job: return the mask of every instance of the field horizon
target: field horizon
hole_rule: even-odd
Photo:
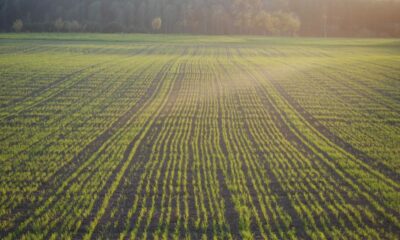
[[[400,234],[400,39],[332,38],[295,38],[248,36],[213,36],[176,34],[6,33],[0,33],[0,239],[398,239]]]
[[[283,44],[286,42],[294,42],[301,40],[311,43],[328,44],[338,40],[342,40],[341,44],[344,44],[349,41],[357,41],[354,43],[366,43],[375,41],[376,43],[383,42],[393,42],[393,44],[399,44],[400,39],[396,37],[328,37],[318,36],[314,37],[306,36],[279,36],[257,35],[211,34],[171,33],[95,33],[86,32],[88,33],[48,32],[23,32],[19,33],[5,32],[0,32],[0,39],[5,40],[55,40],[78,41],[96,41],[131,42],[149,42],[163,40],[159,38],[165,38],[171,42],[182,42],[201,40],[198,42],[210,42],[219,43],[217,42],[231,43],[246,42],[246,40],[262,40],[266,41],[279,40],[284,40]]]

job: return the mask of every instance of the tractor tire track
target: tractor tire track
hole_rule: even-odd
[[[306,150],[310,154],[315,155],[325,167],[332,170],[331,173],[336,179],[342,179],[344,184],[355,191],[358,191],[351,185],[346,181],[350,181],[353,183],[358,183],[357,179],[353,176],[349,175],[349,173],[345,171],[340,167],[339,170],[342,174],[337,173],[337,169],[334,169],[323,161],[320,156],[316,155],[313,150],[304,143],[299,137],[299,136],[307,141],[307,143],[326,159],[332,162],[336,161],[324,151],[318,147],[315,143],[309,141],[297,127],[292,124],[289,126],[283,118],[290,119],[286,114],[282,112],[282,117],[277,111],[278,122],[284,125],[277,124],[280,128],[283,134],[288,138],[296,142],[298,146]],[[390,219],[383,215],[381,211],[361,194],[359,195],[363,200],[366,203],[381,217],[386,220],[386,224],[382,227],[386,227],[389,229],[396,229],[400,231],[400,227]],[[388,212],[393,214],[398,217],[400,216],[396,211],[388,207],[389,206],[381,205],[382,201],[375,196],[369,195],[369,191],[362,186],[363,185],[358,185],[360,191],[368,195],[380,204],[380,207],[384,208]],[[276,111],[276,103],[272,102],[270,104],[265,102],[267,108],[269,109],[272,107]],[[261,96],[267,94],[265,88],[263,87],[258,90]],[[263,72],[262,69],[259,71]]]
[[[113,175],[116,175],[122,168],[123,163],[129,162],[125,171],[123,174],[124,178],[130,179],[128,185],[130,186],[125,186],[120,182],[111,197],[107,208],[102,216],[99,220],[99,224],[96,224],[96,228],[93,232],[93,238],[98,238],[100,233],[102,232],[99,227],[103,225],[107,222],[107,218],[111,213],[111,208],[118,199],[118,193],[136,193],[129,184],[136,184],[140,178],[140,177],[143,172],[144,168],[137,168],[135,171],[134,165],[144,163],[139,160],[145,161],[144,156],[148,155],[150,154],[148,148],[144,145],[150,145],[146,139],[151,130],[158,129],[157,124],[163,111],[172,106],[177,97],[172,94],[180,85],[180,83],[183,79],[184,75],[179,73],[173,81],[173,84],[163,105],[160,107],[156,117],[148,119],[141,131],[137,136],[130,144],[126,150],[124,155],[124,159],[122,160],[120,165]],[[122,205],[130,208],[133,204],[134,197],[127,196],[128,203],[127,201]],[[128,217],[128,211],[123,211],[121,216],[117,218],[123,221]],[[135,144],[137,150],[133,152]],[[129,174],[135,174],[131,177]],[[126,187],[129,191],[125,190]],[[135,175],[138,179],[136,180]],[[132,155],[132,157],[128,156]]]
[[[280,84],[269,75],[268,74],[271,83],[273,84],[276,89],[297,112],[318,131],[324,136],[337,146],[344,150],[348,153],[352,155],[361,160],[370,166],[375,167],[377,166],[379,171],[394,181],[398,183],[400,182],[400,175],[393,169],[374,159],[363,152],[357,149],[350,144],[339,137],[333,133],[326,127],[317,120],[308,112],[296,101],[288,94]],[[391,185],[400,191],[399,187]],[[363,167],[364,170],[369,172],[369,170]]]
[[[26,205],[22,204],[21,211],[26,211],[26,209],[31,209],[15,222],[25,222],[29,217],[29,212],[33,211],[49,198],[50,196],[54,195],[67,178],[80,167],[83,161],[90,158],[94,154],[114,135],[133,117],[142,109],[144,109],[147,104],[143,106],[146,102],[154,96],[156,90],[162,79],[161,78],[163,68],[154,79],[147,91],[135,105],[117,120],[106,130],[87,145],[65,166],[50,177],[46,183],[40,187],[36,194],[45,193],[44,200],[40,203],[36,203],[31,206],[26,207]],[[5,235],[13,231],[15,229],[12,229],[4,233]],[[67,184],[67,187],[71,185],[72,181]],[[104,148],[101,153],[104,153]],[[54,191],[47,191],[51,189]]]

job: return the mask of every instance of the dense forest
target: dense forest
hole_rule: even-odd
[[[400,37],[400,1],[390,0],[0,0],[0,31],[24,31],[39,32],[43,31],[94,32],[151,32],[174,33],[217,34],[252,34],[275,35],[323,36],[334,37],[348,36],[365,37]]]

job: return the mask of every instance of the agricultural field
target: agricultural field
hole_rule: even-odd
[[[0,239],[400,239],[400,39],[308,39],[220,36],[61,34],[0,34]]]

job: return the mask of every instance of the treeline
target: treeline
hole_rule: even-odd
[[[400,36],[400,1],[392,0],[0,0],[0,31],[64,31],[75,32],[79,31],[90,32],[146,32],[179,33],[212,34],[254,34],[277,35],[326,36],[391,37]],[[154,19],[161,20],[159,28],[154,29]]]

